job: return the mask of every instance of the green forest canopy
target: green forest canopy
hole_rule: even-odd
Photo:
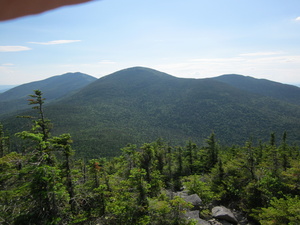
[[[38,116],[32,119],[33,124],[30,130],[15,134],[25,141],[21,152],[9,152],[9,139],[0,125],[0,223],[5,224],[88,224],[92,223],[111,224],[195,224],[181,216],[190,206],[179,197],[172,198],[167,195],[167,190],[178,191],[184,184],[190,193],[196,193],[202,198],[204,205],[200,213],[201,217],[208,219],[210,203],[215,202],[244,211],[250,218],[260,224],[282,225],[283,224],[296,225],[300,219],[300,201],[299,197],[300,185],[300,156],[299,147],[287,144],[287,134],[283,133],[282,140],[276,141],[275,133],[271,133],[269,142],[260,144],[256,146],[249,140],[243,145],[230,147],[219,144],[213,132],[205,141],[205,145],[199,146],[188,140],[185,146],[172,146],[160,140],[150,143],[145,143],[140,146],[130,145],[124,147],[120,156],[108,159],[98,158],[87,161],[83,159],[74,159],[75,152],[72,147],[72,140],[70,134],[62,134],[58,136],[52,136],[50,132],[51,123],[44,115],[43,108],[44,100],[41,92],[37,90],[32,96],[31,103]]]

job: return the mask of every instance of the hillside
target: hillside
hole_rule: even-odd
[[[280,136],[287,129],[290,140],[296,141],[300,140],[299,122],[300,107],[296,105],[261,95],[250,93],[214,79],[191,79],[177,78],[170,75],[146,68],[136,67],[120,71],[99,79],[91,84],[85,87],[73,95],[47,107],[46,113],[55,124],[54,133],[70,132],[75,141],[74,145],[80,155],[84,155],[89,157],[108,156],[119,154],[119,149],[123,147],[128,143],[140,143],[152,141],[160,137],[175,144],[181,144],[190,138],[200,144],[213,130],[220,142],[228,145],[244,143],[247,139],[252,138],[257,141],[257,137],[264,137],[268,139],[271,132],[275,131]]]
[[[296,104],[300,105],[300,88],[296,86],[285,84],[264,79],[257,79],[252,77],[233,74],[229,74],[213,78],[216,80],[223,82],[239,89],[253,93],[259,94],[270,97]]]
[[[3,114],[12,112],[17,110],[29,108],[26,100],[33,90],[42,90],[46,99],[47,99],[47,103],[59,99],[75,92],[85,86],[96,80],[97,79],[93,77],[82,73],[69,73],[61,75],[55,76],[39,81],[32,82],[20,85],[0,94],[0,115]]]
[[[76,151],[74,156],[71,136],[67,134],[49,135],[50,122],[44,119],[44,112],[40,110],[42,96],[41,91],[34,91],[33,101],[40,113],[30,130],[20,132],[15,135],[23,140],[12,139],[0,130],[1,147],[0,152],[0,178],[1,182],[0,197],[2,204],[0,211],[2,224],[48,224],[76,224],[87,225],[94,224],[135,225],[158,225],[162,224],[177,225],[205,224],[264,225],[298,224],[300,216],[297,210],[300,206],[299,192],[300,162],[299,145],[289,145],[285,132],[281,141],[276,141],[276,136],[272,133],[268,142],[254,144],[253,140],[249,140],[242,145],[227,146],[217,143],[214,132],[207,139],[204,145],[200,146],[190,140],[183,145],[173,145],[160,139],[156,141],[139,145],[128,145],[122,149],[118,157],[103,158],[105,152],[100,152],[92,159],[88,159],[89,155]],[[156,74],[149,71],[140,71],[141,76],[148,74],[144,79],[156,80]],[[19,153],[10,151],[10,146],[17,146]]]
[[[259,138],[263,137],[268,140],[271,132],[276,132],[279,137],[287,130],[291,142],[299,142],[300,138],[300,107],[287,101],[242,89],[213,78],[207,79],[191,79],[179,78],[151,69],[140,67],[135,67],[116,72],[101,78],[86,86],[74,94],[49,104],[44,113],[54,122],[53,134],[70,133],[74,140],[74,147],[77,151],[79,156],[94,157],[119,155],[120,149],[128,143],[139,143],[150,142],[160,137],[174,144],[183,144],[190,139],[200,144],[214,131],[219,141],[225,145],[242,144],[250,138],[257,143]],[[21,124],[29,124],[21,120],[5,120],[5,126],[15,127],[14,132],[29,128]],[[258,86],[266,80],[255,80]]]

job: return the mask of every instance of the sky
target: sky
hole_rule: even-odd
[[[0,22],[0,85],[21,84],[44,79],[69,72],[81,72],[99,78],[122,69],[137,66],[149,67],[178,77],[191,78],[204,78],[213,77],[225,74],[239,74],[259,78],[263,78],[287,84],[300,84],[300,0],[292,0],[176,0],[96,0],[89,3],[64,7],[36,15],[24,17],[8,21]]]

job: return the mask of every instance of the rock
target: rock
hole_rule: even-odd
[[[223,225],[231,225],[233,224],[225,220],[220,220],[220,223]]]
[[[199,218],[200,219],[196,219],[197,223],[197,225],[209,225],[211,224],[207,221],[203,220]]]
[[[192,204],[193,205],[193,209],[191,210],[196,210],[201,208],[199,207],[203,205],[202,201],[198,195],[196,194],[191,194],[193,195],[182,196],[183,199],[187,202]]]
[[[217,219],[224,220],[231,223],[236,224],[238,224],[238,222],[233,213],[227,208],[223,206],[217,206],[212,209],[212,216]]]
[[[188,211],[185,213],[185,217],[189,220],[193,219],[197,221],[197,225],[210,225],[210,223],[206,221],[199,218],[199,210],[195,210],[193,211]]]
[[[182,190],[184,191],[177,192],[176,191],[175,196],[185,197],[188,196],[188,191],[186,190]]]
[[[222,225],[220,222],[215,219],[212,219],[208,221],[210,224],[211,225]]]
[[[224,220],[221,220],[219,221],[215,219],[211,219],[210,221],[209,219],[209,224],[212,225],[232,225],[232,223],[230,223]]]
[[[185,216],[189,219],[195,219],[199,218],[199,210],[196,210],[192,211],[187,211],[185,214]]]

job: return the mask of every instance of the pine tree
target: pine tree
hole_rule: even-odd
[[[197,146],[196,144],[191,142],[191,141],[190,139],[186,147],[187,160],[188,164],[189,165],[187,165],[189,172],[190,175],[195,173],[195,165],[194,165],[196,154],[195,154]]]
[[[63,165],[64,175],[66,179],[66,187],[69,194],[70,200],[71,210],[74,214],[76,209],[75,193],[71,170],[71,160],[70,158],[74,155],[74,151],[71,146],[72,140],[70,134],[63,134],[58,137],[53,137],[51,140],[52,143],[55,151],[62,151],[63,154],[65,158]]]
[[[218,161],[218,148],[217,143],[215,139],[215,135],[213,131],[210,136],[206,141],[207,145],[208,145],[207,150],[208,158],[207,165],[208,169],[210,169],[214,167],[214,166]]]
[[[6,154],[9,152],[9,137],[7,136],[5,136],[4,129],[3,130],[3,126],[0,122],[0,158],[1,158]]]
[[[51,125],[50,120],[46,119],[43,110],[44,99],[41,91],[35,90],[33,95],[29,95],[34,99],[29,99],[30,105],[34,105],[32,108],[38,111],[39,118],[34,118],[32,127],[30,131],[25,131],[17,133],[16,136],[34,141],[35,145],[32,153],[30,153],[31,157],[31,163],[27,166],[32,170],[31,175],[32,179],[29,186],[31,198],[34,204],[32,205],[27,214],[18,216],[16,224],[17,224],[26,217],[30,224],[36,224],[40,223],[45,224],[51,224],[59,222],[64,211],[67,207],[69,197],[63,184],[60,176],[61,172],[56,165],[56,160],[53,154],[53,147],[50,139],[49,141]]]

